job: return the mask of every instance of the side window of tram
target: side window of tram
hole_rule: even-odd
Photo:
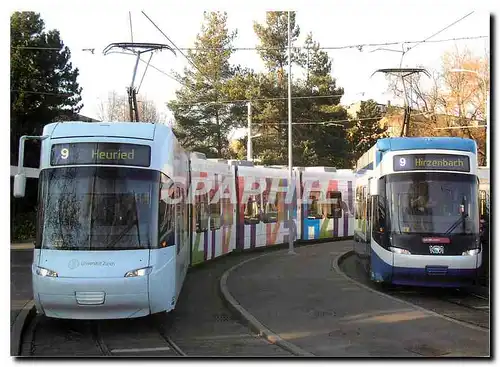
[[[158,217],[159,221],[158,225],[159,233],[158,237],[159,241],[159,247],[165,247],[175,245],[174,224],[173,220],[174,218],[174,205],[172,204],[173,190],[173,183],[166,175],[161,175],[160,192],[159,213]]]
[[[355,194],[355,211],[354,216],[355,214],[355,219],[358,219],[359,217],[359,203],[360,205],[359,196],[359,187],[356,187]]]
[[[277,221],[278,217],[278,196],[276,192],[269,192],[263,194],[263,201],[264,211],[262,221],[265,223],[273,223]]]
[[[251,195],[248,199],[245,207],[244,216],[244,224],[255,224],[260,222],[261,210],[261,195]]]
[[[342,196],[341,192],[335,191],[331,191],[327,192],[327,197],[328,203],[326,204],[326,208],[327,218],[341,218],[342,216]]]
[[[311,219],[319,219],[323,218],[323,215],[321,206],[319,203],[319,201],[321,197],[321,192],[317,191],[314,191],[309,194],[309,201],[310,203],[308,209],[308,218]]]
[[[487,202],[486,191],[484,190],[480,190],[479,193],[480,201],[479,199],[480,207],[480,218],[485,218],[487,211]]]
[[[382,240],[382,236],[384,232],[385,214],[385,210],[383,200],[377,195],[372,196],[372,211],[373,209],[372,217],[373,220],[372,225],[372,235],[375,241],[377,241],[380,245]]]
[[[363,188],[362,186],[358,186],[356,190],[356,208],[355,213],[356,219],[363,219],[363,210],[364,206],[363,199]]]
[[[223,223],[220,224],[222,225],[232,225],[233,223],[233,209],[230,198],[222,198],[221,201],[222,210],[223,218]]]
[[[210,229],[214,230],[215,229],[219,229],[221,226],[221,205],[220,196],[221,196],[219,193],[219,198],[217,202],[212,202],[214,196],[216,195],[215,190],[213,192],[211,189],[210,200]],[[217,176],[221,176],[216,174],[214,175],[215,177],[213,182],[212,183],[213,186],[215,182],[220,182],[220,178],[219,181]]]
[[[208,193],[201,195],[197,195],[195,198],[195,203],[193,212],[194,215],[196,232],[203,232],[208,230],[209,208],[209,202]]]

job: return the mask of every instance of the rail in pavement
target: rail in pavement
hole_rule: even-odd
[[[373,291],[342,274],[335,263],[343,254],[352,249],[352,241],[341,241],[301,247],[296,249],[297,255],[288,255],[286,250],[266,254],[231,269],[221,279],[221,291],[232,296],[227,301],[239,315],[255,326],[255,321],[262,326],[261,335],[272,335],[275,340],[282,341],[297,347],[297,355],[308,353],[317,356],[350,357],[370,357],[489,356],[489,333],[482,329],[449,320],[435,313],[385,294]]]
[[[35,315],[35,310],[32,298],[31,272],[32,254],[29,252],[33,250],[33,243],[23,243],[11,244],[11,310],[10,314],[11,318],[11,356],[20,356],[21,340],[24,328]]]

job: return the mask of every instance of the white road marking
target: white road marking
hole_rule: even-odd
[[[473,308],[480,309],[489,309],[489,306],[487,305],[485,306],[473,306]]]
[[[11,244],[11,250],[30,250],[34,249],[34,245],[30,243],[25,243],[23,244]]]
[[[170,350],[170,348],[166,346],[162,347],[148,348],[139,348],[119,349],[114,349],[110,351],[113,353],[128,353],[145,352],[162,351],[166,351]]]

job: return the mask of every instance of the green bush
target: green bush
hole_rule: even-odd
[[[21,213],[16,216],[12,219],[11,228],[11,241],[25,241],[34,239],[36,236],[36,212],[30,212],[28,213]]]

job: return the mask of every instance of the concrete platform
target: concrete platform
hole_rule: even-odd
[[[395,298],[375,292],[343,275],[336,265],[336,261],[344,253],[352,249],[352,241],[341,241],[296,248],[296,255],[289,255],[286,250],[269,253],[236,266],[229,270],[221,279],[221,290],[233,310],[239,313],[255,329],[260,329],[261,334],[297,355],[306,355],[336,357],[450,357],[454,356],[489,357],[489,332],[480,328],[449,320],[434,313]]]

